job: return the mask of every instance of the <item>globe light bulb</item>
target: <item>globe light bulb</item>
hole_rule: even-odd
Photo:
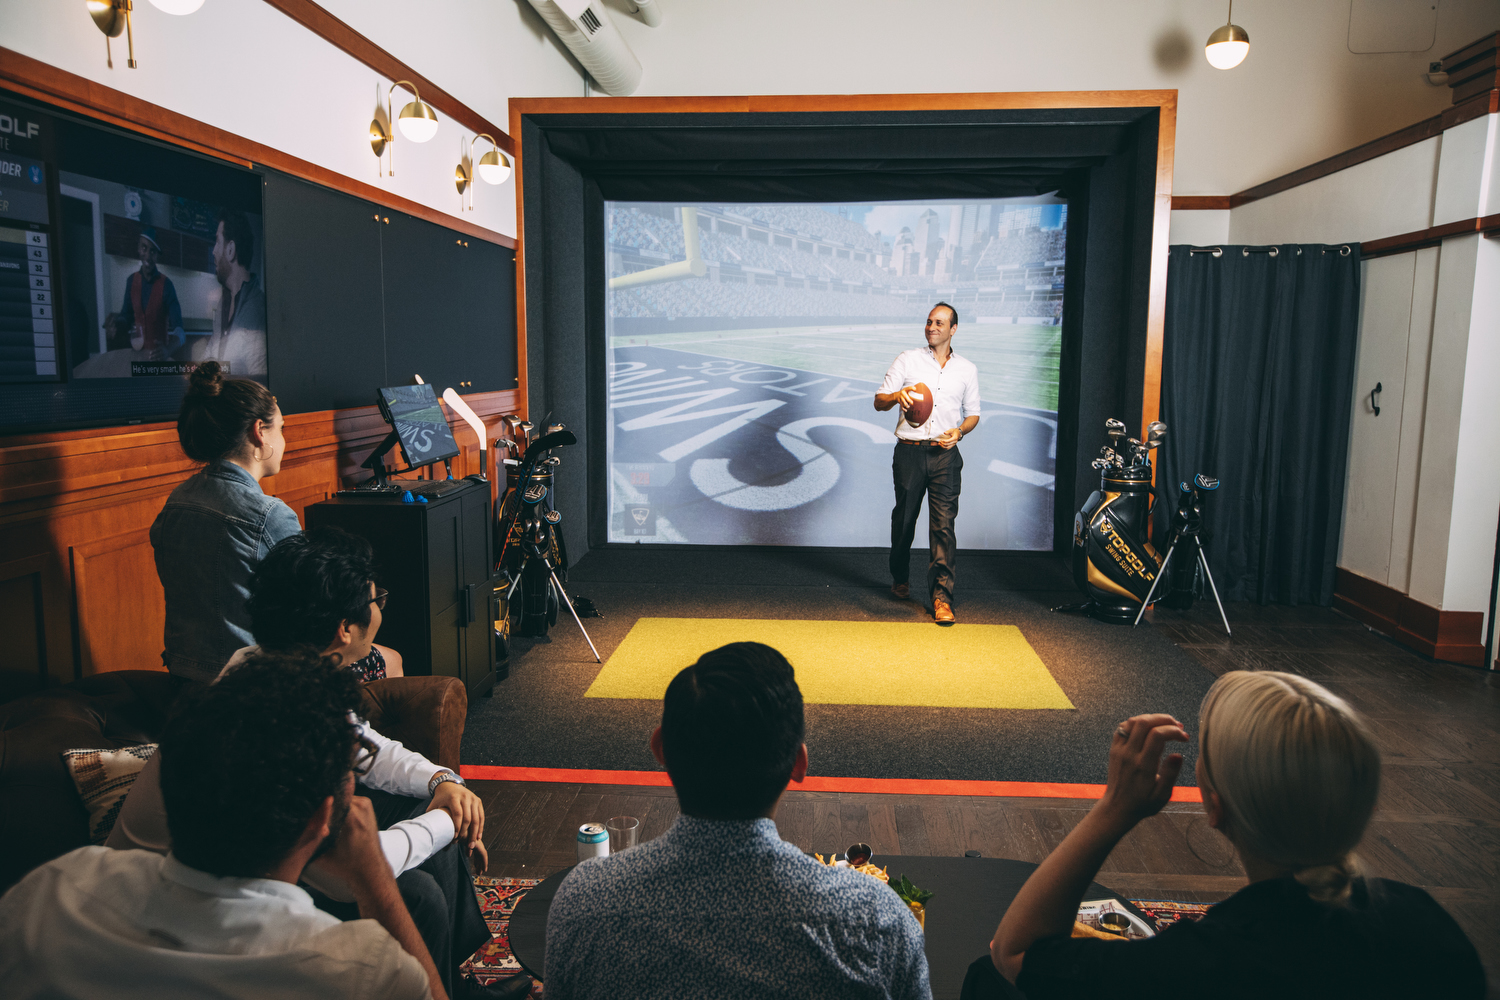
[[[1232,69],[1242,63],[1249,51],[1249,42],[1248,33],[1238,25],[1227,24],[1217,29],[1210,37],[1205,47],[1205,56],[1211,65],[1220,70]]]
[[[398,117],[398,124],[403,136],[413,142],[420,143],[430,140],[436,133],[438,126],[435,114],[426,102],[414,101],[405,106]]]
[[[177,15],[190,15],[202,7],[204,0],[151,0],[153,6],[168,14]]]
[[[508,159],[497,150],[491,150],[482,157],[477,165],[477,170],[481,178],[489,184],[496,185],[504,183],[511,174],[512,168]]]

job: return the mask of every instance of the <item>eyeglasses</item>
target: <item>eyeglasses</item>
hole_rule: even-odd
[[[372,768],[379,750],[379,746],[366,736],[362,734],[358,738],[358,747],[352,769],[353,773],[357,776],[362,777],[368,774]]]
[[[377,588],[375,596],[368,602],[375,604],[379,609],[384,610],[390,593],[384,589]]]

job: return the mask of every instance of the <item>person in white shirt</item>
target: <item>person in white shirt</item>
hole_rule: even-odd
[[[79,848],[34,870],[0,899],[0,983],[8,1000],[172,1000],[176,998],[374,998],[447,1000],[440,976],[409,914],[381,849],[370,801],[353,795],[355,769],[368,763],[371,748],[350,719],[361,698],[354,677],[308,651],[294,654],[258,653],[222,682],[199,690],[169,724],[162,742],[161,788],[169,811],[173,851],[167,854],[93,846]],[[313,858],[350,888],[361,918],[347,922],[322,911],[297,882]]]
[[[890,564],[893,596],[903,600],[909,598],[910,549],[925,493],[928,501],[930,558],[927,586],[935,623],[951,626],[956,620],[952,609],[956,569],[956,541],[955,528],[963,462],[956,445],[978,426],[981,410],[976,365],[952,351],[951,342],[958,324],[957,310],[941,301],[929,313],[925,327],[926,347],[902,352],[890,367],[873,402],[877,411],[900,407],[893,469],[895,504],[892,512]],[[905,417],[914,400],[910,389],[920,383],[926,385],[933,395],[931,416],[919,426],[913,426]]]
[[[362,737],[378,750],[370,770],[359,778],[358,795],[372,801],[380,831],[379,841],[406,904],[439,969],[444,988],[459,997],[523,997],[531,984],[527,976],[515,976],[494,987],[483,987],[461,974],[458,967],[492,938],[472,890],[471,854],[481,874],[486,866],[483,805],[454,772],[381,735],[363,719],[354,718]],[[276,544],[252,574],[248,605],[252,632],[260,644],[237,651],[220,674],[220,682],[260,650],[314,649],[344,665],[358,662],[369,653],[380,626],[387,595],[375,587],[373,554],[368,541],[337,528],[323,527],[293,535]],[[166,754],[163,749],[148,762],[129,793],[106,845],[117,849],[142,848],[162,853],[171,850],[170,819],[159,784]],[[357,917],[356,898],[336,873],[315,862],[302,877],[318,907],[346,920]]]

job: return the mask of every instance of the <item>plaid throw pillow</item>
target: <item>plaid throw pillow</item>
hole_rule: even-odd
[[[152,743],[118,749],[79,749],[63,751],[61,755],[88,812],[91,843],[102,845],[115,823],[127,795],[137,776],[157,749],[158,744]]]

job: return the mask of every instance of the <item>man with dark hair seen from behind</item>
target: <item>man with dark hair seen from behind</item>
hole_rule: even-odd
[[[899,405],[893,468],[895,503],[891,517],[891,545],[889,561],[893,596],[904,601],[909,597],[910,550],[924,495],[928,498],[930,559],[927,586],[935,623],[950,626],[956,621],[952,608],[956,574],[956,520],[963,462],[956,445],[979,425],[981,409],[976,365],[952,351],[951,343],[959,322],[956,308],[942,301],[930,310],[924,330],[927,347],[903,351],[890,366],[874,399],[875,409],[883,412]],[[915,399],[911,390],[921,383],[933,393],[931,415],[917,427],[905,418]]]
[[[519,997],[529,992],[530,978],[519,974],[492,986],[481,986],[461,972],[462,963],[492,939],[472,889],[472,876],[465,855],[472,850],[482,871],[485,861],[483,804],[453,771],[382,735],[363,720],[358,720],[361,736],[379,749],[374,761],[360,781],[356,795],[373,804],[382,849],[404,901],[439,971],[443,987],[461,1000]],[[386,595],[374,586],[374,554],[367,540],[334,527],[318,527],[289,537],[275,545],[251,576],[249,607],[252,631],[260,644],[236,651],[214,684],[236,676],[242,664],[262,650],[288,651],[311,647],[346,669],[369,654],[380,625]],[[168,805],[163,801],[160,777],[171,755],[163,748],[148,761],[131,790],[106,843],[116,849],[174,850]],[[347,887],[319,862],[310,866],[303,877],[317,906],[345,920],[359,915]]]
[[[744,641],[709,652],[677,675],[666,690],[661,724],[651,736],[651,751],[668,771],[683,814],[662,837],[621,853],[580,863],[559,886],[548,915],[545,982],[547,1000],[606,997],[701,998],[931,998],[922,932],[907,906],[883,882],[851,869],[826,867],[779,837],[772,817],[789,781],[802,782],[808,766],[802,699],[791,665],[774,648]]]
[[[194,351],[194,362],[213,359],[225,365],[233,376],[265,379],[267,374],[266,315],[265,294],[259,276],[249,270],[254,261],[255,241],[254,231],[243,213],[226,209],[220,213],[212,254],[216,277],[221,287],[220,303],[213,318],[214,333]]]
[[[381,849],[369,800],[352,796],[354,771],[362,749],[350,713],[360,705],[357,682],[312,653],[254,655],[230,677],[202,691],[166,728],[161,785],[170,815],[172,854],[84,846],[34,870],[0,900],[0,982],[10,1000],[81,998],[408,998],[446,998],[433,962],[400,896]],[[362,919],[345,923],[319,910],[297,882],[309,860],[318,857],[352,888]]]

